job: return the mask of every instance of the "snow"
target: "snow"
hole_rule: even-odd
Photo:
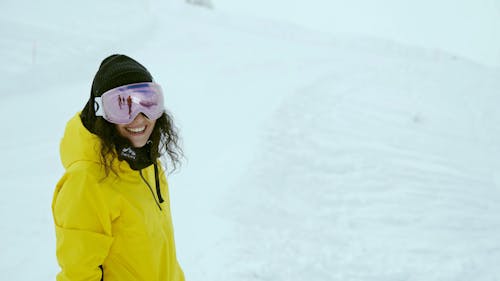
[[[250,2],[245,2],[229,0],[216,0],[215,5],[217,10],[243,15],[277,20],[305,26],[311,29],[328,33],[353,33],[361,35],[384,38],[406,44],[419,46],[432,49],[439,49],[492,66],[500,67],[500,38],[499,34],[500,22],[500,1],[496,0],[442,0],[438,1],[428,0],[413,1],[389,0],[353,0],[349,1],[337,0],[318,0],[300,1],[278,0],[269,1],[265,0],[254,0]]]
[[[0,115],[4,132],[0,144],[4,147],[0,181],[4,194],[0,198],[0,280],[54,280],[58,270],[55,254],[54,232],[50,206],[54,187],[63,172],[57,151],[66,121],[82,108],[89,95],[90,83],[101,60],[111,53],[125,53],[145,64],[166,91],[166,104],[182,134],[186,160],[180,170],[170,176],[172,209],[179,259],[189,280],[498,280],[500,253],[500,172],[500,116],[499,105],[500,71],[441,51],[401,45],[386,40],[356,35],[331,35],[273,20],[236,16],[216,10],[210,10],[173,2],[128,0],[101,2],[88,1],[72,6],[61,0],[44,3],[11,0],[1,2],[0,31],[0,74],[3,78]]]

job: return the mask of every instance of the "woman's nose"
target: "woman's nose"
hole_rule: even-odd
[[[134,119],[131,123],[133,123],[143,121],[143,119],[147,119],[147,118],[143,113],[139,113]]]

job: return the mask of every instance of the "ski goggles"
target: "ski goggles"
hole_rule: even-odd
[[[117,124],[128,124],[132,122],[140,112],[142,113],[148,118],[152,120],[156,120],[165,112],[163,96],[161,86],[153,82],[145,82],[143,83],[139,83],[126,85],[114,88],[106,92],[100,97],[95,97],[94,100],[96,116],[101,116],[109,122]]]

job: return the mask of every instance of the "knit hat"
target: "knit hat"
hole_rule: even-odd
[[[131,58],[125,55],[116,55],[116,54],[108,57],[103,60],[94,78],[92,86],[92,97],[100,96],[105,92],[111,89],[124,85],[142,82],[152,82],[153,78],[146,68],[138,62]]]
[[[145,67],[135,60],[125,55],[117,54],[109,56],[102,61],[98,70],[93,80],[90,97],[81,114],[82,121],[86,128],[93,132],[93,126],[97,117],[95,116],[94,103],[94,98],[99,97],[108,90],[121,86],[136,83],[153,81],[153,77]]]

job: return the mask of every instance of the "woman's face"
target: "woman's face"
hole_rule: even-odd
[[[116,124],[117,131],[122,137],[127,138],[131,142],[134,147],[143,147],[147,142],[153,130],[156,120],[151,120],[147,118],[141,113],[137,115],[137,116],[131,123],[127,124]]]

